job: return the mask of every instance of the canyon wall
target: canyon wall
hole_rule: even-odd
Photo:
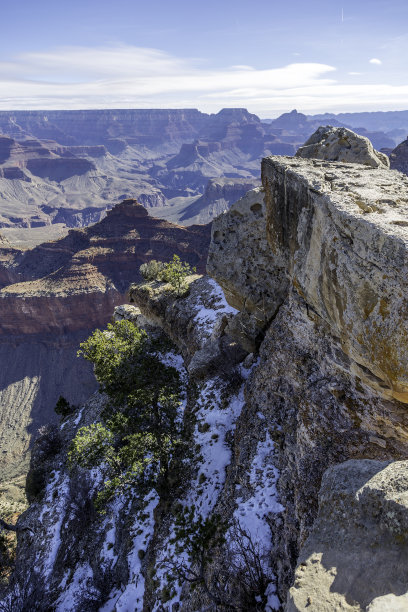
[[[161,500],[150,490],[142,513],[137,510],[138,490],[111,503],[103,519],[92,512],[92,498],[104,475],[98,470],[67,471],[66,453],[79,426],[100,421],[103,399],[93,399],[66,421],[61,430],[61,446],[32,465],[33,472],[46,464],[48,474],[42,500],[37,498],[18,524],[37,529],[20,537],[17,576],[26,576],[26,598],[33,588],[40,603],[57,609],[120,611],[129,610],[185,610],[217,609],[206,588],[190,589],[188,583],[169,587],[166,576],[174,547],[174,525],[180,508],[193,506],[202,518],[218,515],[232,525],[235,520],[260,547],[258,560],[264,577],[263,590],[247,609],[286,610],[362,610],[405,609],[408,593],[405,574],[407,506],[406,459],[408,449],[407,374],[408,191],[408,177],[387,168],[313,159],[270,157],[262,160],[262,188],[254,189],[213,222],[207,269],[212,278],[190,277],[188,296],[178,297],[162,282],[135,284],[129,293],[137,309],[121,308],[118,313],[154,330],[163,329],[180,348],[177,365],[189,381],[183,418],[191,433],[190,450],[199,454],[183,465],[182,484]],[[228,542],[218,547],[206,572],[210,592],[221,574],[228,571],[231,556]],[[237,607],[242,585],[232,577],[224,592]],[[179,563],[188,563],[180,551]],[[34,558],[39,569],[31,571]]]

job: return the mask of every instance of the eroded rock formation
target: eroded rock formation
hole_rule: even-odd
[[[342,128],[328,126],[320,128],[314,133],[296,153],[296,157],[353,163],[360,163],[374,168],[381,167],[389,167],[389,162],[388,157],[384,154],[374,150],[372,144],[368,138],[343,127]]]
[[[176,297],[164,283],[154,282],[135,285],[130,294],[138,309],[121,308],[116,315],[164,329],[180,348],[190,382],[183,419],[192,432],[191,448],[200,453],[183,470],[183,487],[160,500],[152,494],[142,515],[137,513],[135,490],[128,502],[116,500],[103,522],[88,512],[85,533],[83,517],[102,474],[67,471],[65,453],[77,427],[100,419],[101,404],[93,400],[68,420],[61,434],[62,445],[46,464],[53,474],[45,482],[45,502],[33,504],[20,525],[40,524],[38,534],[18,552],[19,575],[31,575],[40,601],[59,610],[124,610],[128,609],[197,611],[213,605],[205,589],[191,590],[187,584],[169,589],[163,568],[172,552],[175,516],[182,506],[193,505],[204,518],[216,511],[226,521],[238,520],[261,545],[260,562],[267,586],[257,600],[267,610],[379,610],[405,604],[408,589],[404,573],[406,551],[408,418],[406,407],[408,390],[406,337],[407,315],[408,234],[407,227],[408,177],[387,168],[315,159],[269,157],[262,164],[263,187],[251,191],[214,222],[207,269],[215,279],[191,277],[188,297]],[[209,582],[229,567],[227,544],[218,548],[207,571]],[[231,578],[229,595],[240,596],[239,584]],[[33,558],[39,568],[35,577],[31,570]],[[62,493],[54,503],[56,490]]]
[[[398,170],[404,174],[408,174],[408,139],[406,139],[397,146],[390,154],[390,160],[391,168]]]
[[[92,329],[105,326],[111,318],[115,306],[127,300],[126,292],[131,282],[140,277],[138,271],[141,264],[152,259],[169,261],[175,253],[203,272],[210,238],[210,226],[193,226],[185,228],[149,216],[145,208],[133,200],[126,200],[114,207],[101,222],[85,229],[73,230],[64,238],[42,244],[27,252],[14,249],[3,241],[0,245],[0,400],[1,438],[0,480],[8,480],[9,476],[22,474],[27,467],[29,442],[40,426],[54,419],[53,407],[61,394],[75,404],[82,402],[96,386],[90,369],[76,358],[79,343],[87,337]]]

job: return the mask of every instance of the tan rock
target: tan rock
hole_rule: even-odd
[[[207,265],[207,273],[211,276],[222,286],[227,300],[233,307],[253,315],[256,324],[261,328],[275,313],[282,302],[287,289],[287,284],[284,269],[286,262],[279,254],[274,254],[267,241],[266,230],[266,213],[263,188],[257,188],[250,191],[233,205],[228,213],[222,214],[213,221],[212,234]]]
[[[286,257],[286,267],[293,286],[319,316],[329,323],[334,335],[340,338],[343,350],[352,358],[356,374],[386,396],[408,402],[408,291],[408,178],[394,170],[365,168],[361,165],[277,157],[270,157],[263,161],[263,179],[267,212],[267,235],[274,255],[278,258]]]
[[[374,168],[383,167],[389,167],[390,163],[388,157],[384,154],[374,150],[373,146],[369,139],[343,127],[321,126],[314,133],[296,153],[295,156],[310,159],[315,159],[353,163],[360,163]]]
[[[319,514],[312,531],[300,554],[293,587],[289,591],[286,612],[304,611],[317,612],[353,611],[394,612],[408,609],[408,585],[406,574],[408,559],[408,461],[386,462],[363,460],[351,460],[327,470],[323,477],[319,500]]]

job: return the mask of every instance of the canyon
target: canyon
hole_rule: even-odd
[[[377,149],[383,148],[389,155],[405,136],[408,129],[405,113],[385,113],[380,117],[371,117],[364,114],[315,117],[292,111],[272,120],[262,120],[245,109],[231,108],[209,115],[194,109],[157,110],[22,111],[0,112],[0,227],[6,230],[19,228],[36,229],[59,225],[60,233],[67,233],[67,228],[87,226],[100,220],[115,203],[127,198],[135,198],[156,216],[187,225],[199,222],[208,222],[242,196],[244,184],[260,185],[260,158],[270,155],[293,155],[297,149],[322,123],[323,118],[335,126],[351,127],[357,132],[370,138]],[[35,232],[27,232],[20,235],[33,239]],[[12,231],[9,235],[12,241],[16,233]]]
[[[111,318],[114,307],[126,300],[126,292],[131,282],[138,278],[140,265],[152,259],[169,261],[175,253],[200,271],[204,271],[211,231],[209,225],[184,227],[151,217],[143,206],[134,200],[126,200],[111,209],[103,220],[87,228],[73,229],[65,237],[44,243],[26,251],[13,248],[4,239],[0,244],[0,407],[1,428],[0,439],[0,483],[12,483],[27,472],[30,452],[30,441],[36,437],[38,429],[46,423],[55,421],[54,407],[59,396],[63,395],[70,403],[77,404],[83,402],[96,387],[91,367],[75,357],[80,344],[94,328],[105,326]],[[7,491],[3,491],[2,499],[7,498]]]
[[[73,438],[82,426],[100,423],[109,400],[96,393],[55,429],[44,432],[34,447],[30,474],[44,476],[41,492],[31,490],[30,507],[19,519],[19,541],[16,573],[4,602],[15,605],[34,600],[40,609],[122,612],[129,610],[186,610],[217,609],[209,595],[219,576],[228,570],[234,536],[227,530],[226,541],[217,544],[206,570],[207,589],[169,582],[168,570],[174,550],[174,535],[180,508],[192,508],[203,520],[217,516],[231,524],[237,520],[249,538],[260,544],[258,560],[263,576],[263,591],[257,593],[251,609],[321,612],[327,610],[402,610],[407,607],[408,589],[406,581],[407,486],[408,394],[406,337],[408,258],[408,176],[388,167],[388,161],[366,138],[339,127],[320,128],[294,157],[268,156],[262,160],[262,186],[251,190],[205,228],[176,228],[180,231],[211,232],[206,272],[188,277],[189,293],[179,297],[164,281],[144,281],[135,277],[129,292],[130,302],[115,309],[115,318],[132,320],[154,334],[167,333],[178,349],[163,356],[188,381],[182,416],[191,434],[190,449],[196,458],[185,461],[180,484],[162,499],[151,489],[142,500],[137,489],[112,501],[102,516],[97,514],[91,501],[104,479],[104,467],[67,469],[67,455]],[[242,610],[240,575],[229,577],[223,594]],[[150,220],[138,206],[124,202],[113,216],[129,212]],[[92,228],[76,230],[75,236],[94,236]],[[5,255],[12,260],[14,251],[5,245]],[[6,263],[4,275],[14,273],[13,266]],[[121,280],[128,282],[133,272],[129,269]],[[179,552],[179,562],[186,564],[188,558]],[[203,259],[195,263],[203,271]]]

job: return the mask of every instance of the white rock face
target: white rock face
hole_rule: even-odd
[[[389,168],[390,164],[388,157],[386,155],[375,150],[369,139],[363,136],[359,135],[348,129],[329,126],[324,127],[322,126],[309,138],[303,146],[298,149],[295,156],[310,159],[315,159],[353,163],[358,163],[375,168],[384,167]]]

